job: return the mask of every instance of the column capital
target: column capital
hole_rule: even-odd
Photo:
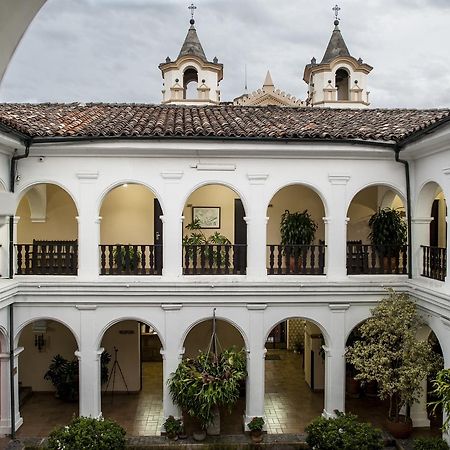
[[[329,304],[328,306],[331,311],[334,312],[344,312],[350,308],[350,304]]]
[[[423,224],[428,225],[435,219],[432,217],[414,217],[413,216],[412,221],[414,224]]]

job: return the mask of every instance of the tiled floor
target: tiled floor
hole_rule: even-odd
[[[269,352],[279,355],[279,360],[266,360],[265,365],[266,373],[265,392],[265,411],[268,433],[274,434],[289,433],[302,433],[309,422],[321,414],[323,407],[323,393],[312,393],[304,379],[300,356],[285,350],[270,350]],[[146,436],[159,435],[163,421],[162,412],[162,363],[143,363],[143,390],[137,394],[117,394],[112,398],[110,394],[103,396],[102,409],[104,417],[114,419],[125,428],[129,436]],[[53,394],[35,393],[20,410],[25,422],[16,435],[20,437],[44,437],[55,427],[69,423],[74,414],[78,414],[78,404],[60,402]],[[357,414],[362,420],[369,421],[379,427],[383,427],[387,405],[374,398],[363,398],[359,399],[346,399],[346,410]],[[226,409],[221,410],[221,435],[240,434],[242,430],[242,418],[245,411],[245,398],[240,398],[230,414]],[[187,420],[187,432],[192,431],[194,426],[191,420]]]
[[[102,396],[102,412],[104,417],[112,419],[118,422],[126,430],[128,435],[135,436],[147,436],[160,434],[163,421],[162,388],[162,362],[145,362],[142,367],[142,389],[140,393],[136,394],[117,394],[113,397],[109,394]]]
[[[302,433],[305,427],[314,418],[321,414],[323,410],[323,393],[313,393],[305,382],[300,355],[284,350],[268,350],[268,353],[279,355],[279,360],[266,359],[265,366],[265,409],[267,433]]]

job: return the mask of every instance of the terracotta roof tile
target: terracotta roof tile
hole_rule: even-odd
[[[399,142],[414,133],[441,121],[450,119],[450,110],[358,109],[293,108],[272,106],[261,107],[225,105],[213,106],[177,106],[134,104],[90,104],[84,105],[76,104],[0,104],[0,124],[34,138],[59,137],[118,137],[204,137],[274,139],[298,138],[321,139],[348,139]]]

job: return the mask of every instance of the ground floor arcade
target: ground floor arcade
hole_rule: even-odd
[[[16,337],[15,367],[16,423],[19,427],[19,435],[43,435],[60,423],[67,423],[74,414],[110,417],[120,422],[131,435],[154,435],[160,433],[164,418],[170,414],[179,415],[180,411],[172,402],[165,383],[183,357],[207,346],[213,303],[192,305],[177,303],[150,305],[135,302],[124,315],[123,307],[111,305],[51,305],[52,314],[44,315],[42,307],[16,304],[14,310]],[[359,399],[346,398],[345,384],[346,368],[344,357],[346,341],[352,329],[368,317],[371,304],[325,303],[312,305],[309,301],[281,305],[262,303],[223,305],[216,303],[216,314],[222,328],[221,341],[224,347],[237,343],[246,350],[248,375],[245,392],[231,414],[223,414],[222,432],[228,434],[242,433],[244,423],[254,416],[265,416],[268,433],[301,433],[308,422],[320,414],[331,415],[335,409],[351,411],[380,425],[385,406],[363,396]],[[47,366],[56,352],[69,359],[73,356],[78,366],[79,396],[66,404],[55,398],[52,387],[42,380],[43,366],[39,361],[45,356]],[[2,422],[6,435],[9,417],[8,388],[8,357],[4,351],[1,376],[2,396],[1,408]],[[441,341],[444,358],[448,366],[449,356],[447,345],[449,329],[442,319],[428,316],[429,324]],[[109,372],[112,377],[117,354],[118,365],[115,379],[102,384],[102,355],[104,351],[110,353]],[[19,397],[24,384],[33,386],[33,395],[21,405]],[[301,322],[306,322],[303,346],[299,345],[296,329]],[[286,337],[284,346],[280,336]],[[131,348],[138,348],[135,355]]]

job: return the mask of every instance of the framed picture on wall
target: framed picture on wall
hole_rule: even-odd
[[[199,220],[200,228],[207,229],[220,229],[220,207],[212,207],[196,206],[192,206],[192,221]]]

